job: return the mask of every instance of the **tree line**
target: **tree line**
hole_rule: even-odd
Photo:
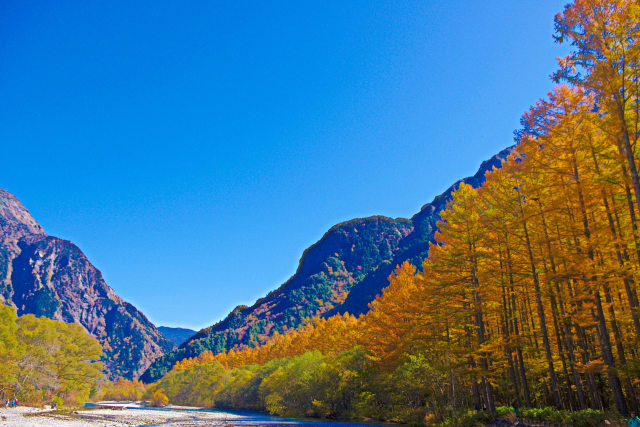
[[[14,308],[0,304],[0,396],[3,404],[5,399],[17,399],[22,403],[33,405],[51,404],[55,401],[59,405],[63,403],[71,405],[79,405],[87,401],[91,393],[96,391],[99,382],[103,377],[100,360],[102,349],[97,340],[86,333],[81,326],[56,321],[43,317],[38,318],[29,314],[18,317]]]

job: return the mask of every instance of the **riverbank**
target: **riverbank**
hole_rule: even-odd
[[[222,412],[218,413],[193,411],[176,408],[176,409],[167,408],[161,411],[150,409],[136,409],[124,407],[100,408],[83,409],[71,411],[43,409],[27,407],[16,407],[18,408],[0,409],[0,425],[10,427],[22,427],[26,426],[41,427],[67,427],[98,426],[119,427],[153,425],[160,424],[172,426],[182,426],[205,425],[222,426],[233,425],[235,419],[242,418],[236,415]]]
[[[55,410],[26,407],[21,407],[6,409],[0,409],[0,426],[5,427],[22,427],[26,426],[41,427],[65,427],[98,426],[118,427],[131,426],[149,426],[162,424],[164,426],[258,426],[306,426],[321,425],[327,427],[337,426],[342,427],[370,427],[376,424],[344,423],[327,421],[286,418],[254,412],[211,410],[189,407],[171,406],[163,408],[147,408],[135,403],[104,402],[95,407],[84,408],[76,410]]]

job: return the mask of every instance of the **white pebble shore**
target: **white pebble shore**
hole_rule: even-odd
[[[212,425],[217,426],[232,425],[236,415],[225,413],[192,412],[165,410],[161,411],[140,409],[116,409],[106,408],[87,410],[80,409],[69,415],[52,410],[20,406],[16,408],[0,408],[0,426],[14,427],[41,426],[45,427],[106,426],[110,427],[135,426],[154,424],[161,424],[176,426]]]

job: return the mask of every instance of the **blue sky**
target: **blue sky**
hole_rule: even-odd
[[[552,41],[554,14],[561,11],[564,1],[517,0],[493,1],[318,1],[314,2],[118,1],[58,1],[3,0],[0,4],[0,186],[17,195],[49,234],[76,242],[119,294],[142,310],[155,324],[201,328],[221,319],[237,304],[250,304],[292,276],[303,250],[319,239],[330,226],[345,220],[377,214],[407,218],[458,179],[474,173],[481,162],[510,144],[522,113],[553,86],[548,76],[555,70],[555,59],[567,50]]]

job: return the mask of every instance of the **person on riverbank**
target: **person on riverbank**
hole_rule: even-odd
[[[627,425],[630,427],[640,427],[640,419],[636,414],[635,412],[631,412],[630,414],[631,416],[629,420],[627,421]]]

